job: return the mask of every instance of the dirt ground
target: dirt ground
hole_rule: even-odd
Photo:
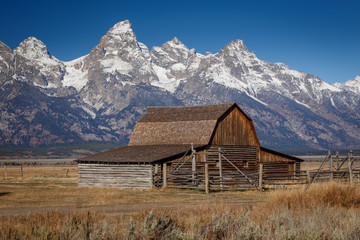
[[[121,214],[125,215],[148,210],[169,208],[173,209],[185,207],[194,207],[203,205],[220,204],[242,205],[247,204],[255,204],[262,201],[266,194],[258,191],[214,192],[208,195],[202,191],[170,189],[160,189],[140,190],[109,188],[78,188],[77,183],[77,167],[72,165],[67,166],[23,166],[23,177],[21,177],[21,170],[19,166],[13,167],[7,167],[8,180],[5,179],[4,168],[0,168],[0,216],[26,215],[54,211],[67,212],[88,209],[101,211],[108,215]]]

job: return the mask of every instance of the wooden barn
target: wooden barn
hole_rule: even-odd
[[[206,184],[210,184],[211,189],[233,189],[254,188],[259,186],[259,168],[263,171],[277,170],[289,173],[289,181],[293,177],[293,173],[300,170],[301,159],[261,147],[251,118],[235,103],[230,104],[184,107],[149,107],[146,114],[137,122],[128,146],[118,148],[76,160],[79,165],[79,187],[104,186],[110,186],[124,188],[148,188],[162,186],[184,188],[204,188]]]

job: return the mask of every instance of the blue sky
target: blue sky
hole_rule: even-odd
[[[130,20],[138,41],[145,43],[148,47],[159,46],[175,36],[189,48],[195,48],[197,52],[202,53],[208,52],[216,53],[232,40],[243,39],[249,50],[255,52],[259,59],[272,62],[282,62],[294,69],[315,75],[330,83],[341,82],[351,79],[360,74],[360,2],[347,0],[339,1],[294,0],[264,1],[257,0],[211,1],[181,0],[154,1],[108,0],[97,1],[57,0],[46,1],[34,0],[30,1],[16,0],[2,2],[2,8],[0,16],[0,40],[13,49],[22,41],[30,36],[35,36],[46,44],[50,53],[59,59],[64,61],[71,60],[89,53],[108,29],[118,22],[126,19]]]

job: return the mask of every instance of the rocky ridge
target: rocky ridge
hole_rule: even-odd
[[[360,144],[360,77],[342,84],[331,85],[312,75],[291,69],[283,63],[271,63],[258,59],[254,53],[249,51],[242,40],[232,41],[217,53],[198,54],[194,49],[189,49],[176,37],[159,47],[154,47],[150,50],[142,43],[138,42],[129,21],[123,21],[113,26],[87,56],[68,62],[62,62],[49,53],[44,43],[33,37],[26,39],[14,51],[0,41],[0,93],[2,114],[0,120],[0,145],[28,145],[32,146],[83,141],[128,141],[134,125],[144,112],[147,106],[214,104],[236,101],[254,120],[259,137],[263,145],[277,149],[322,148],[353,148]]]

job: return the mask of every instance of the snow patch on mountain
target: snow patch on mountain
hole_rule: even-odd
[[[83,59],[88,55],[81,57],[72,61],[66,62],[64,63],[66,72],[65,74],[62,82],[63,86],[69,87],[73,87],[78,91],[79,91],[85,86],[88,81],[87,74],[88,74],[88,70],[83,70],[82,65],[83,67]]]
[[[113,73],[113,74],[117,72],[123,74],[129,74],[129,72],[133,70],[133,66],[129,63],[125,61],[123,61],[120,57],[116,56],[112,57],[114,58],[100,60],[100,62],[103,67],[103,71],[107,73]]]
[[[151,85],[159,87],[164,89],[172,93],[174,93],[179,84],[181,80],[178,80],[168,76],[171,76],[170,71],[164,68],[154,65],[153,64],[153,69],[158,77],[158,81],[156,80],[152,81],[151,84]]]

